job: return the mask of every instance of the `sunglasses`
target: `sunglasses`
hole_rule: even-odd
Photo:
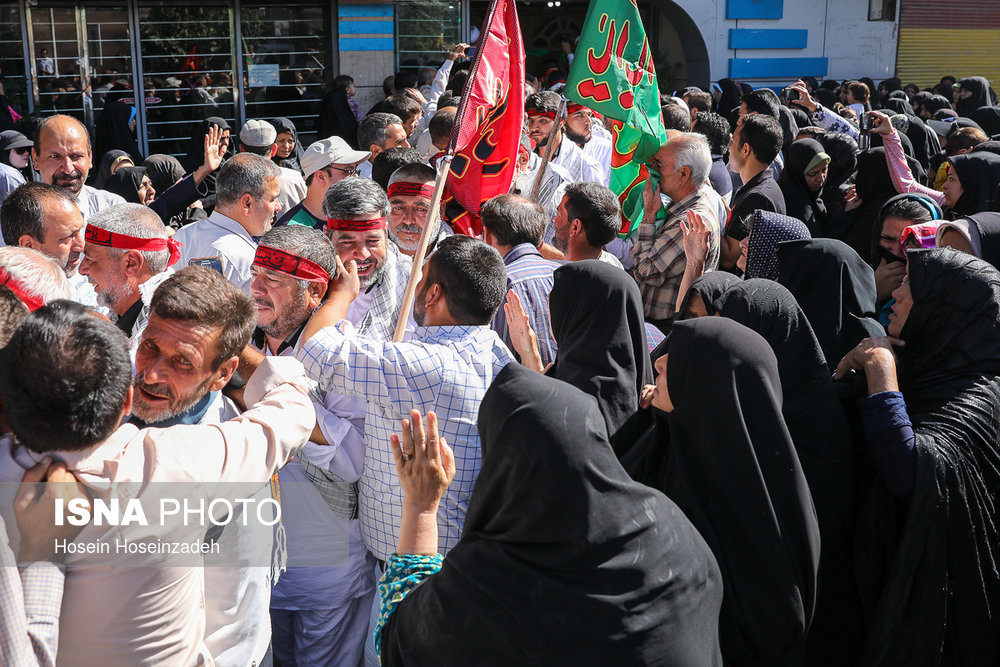
[[[14,152],[20,155],[25,155],[29,153],[31,148],[27,147],[23,147],[25,148],[18,148],[12,149]]]

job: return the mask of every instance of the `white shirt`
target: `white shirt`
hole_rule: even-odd
[[[256,253],[257,243],[241,224],[216,210],[206,219],[182,227],[172,238],[183,245],[180,249],[180,260],[176,266],[178,270],[191,264],[208,263],[220,267],[224,276],[231,282],[245,292],[249,293],[251,278],[250,270]]]
[[[370,161],[366,160],[361,162],[357,165],[358,175],[363,178],[371,180],[372,174],[372,165]]]
[[[564,136],[556,154],[550,159],[550,163],[564,170],[568,175],[568,182],[589,182],[604,183],[603,167],[593,157],[585,153],[571,140]]]
[[[304,445],[315,423],[314,408],[306,393],[308,382],[299,363],[292,359],[266,359],[248,381],[243,395],[252,408],[239,417],[219,425],[181,425],[159,429],[123,424],[107,440],[84,451],[51,452],[52,459],[63,461],[88,488],[89,495],[109,501],[112,488],[131,490],[131,496],[148,505],[149,526],[108,527],[88,524],[76,540],[83,543],[126,537],[134,542],[145,539],[190,543],[204,539],[206,528],[196,519],[186,526],[179,520],[160,523],[152,508],[175,487],[177,495],[208,501],[218,498],[236,499],[230,494],[235,486],[260,488]],[[69,556],[60,622],[59,666],[212,665],[205,642],[206,616],[204,568],[200,565],[141,566],[137,556],[120,557],[79,554]],[[0,481],[19,482],[24,471],[44,457],[23,447],[12,448],[9,439],[0,441]],[[9,533],[17,530],[10,508],[13,493],[6,491],[1,499]],[[116,564],[128,559],[129,564],[118,567],[101,566],[111,558]],[[11,534],[12,547],[20,541]]]
[[[601,168],[603,176],[603,180],[599,182],[603,185],[608,186],[610,182],[612,155],[612,142],[596,134],[592,134],[591,138],[584,146],[582,150],[588,156],[594,159]]]
[[[100,211],[122,203],[126,203],[125,199],[118,195],[107,191],[94,188],[84,184],[80,192],[77,196],[80,209],[86,219]]]

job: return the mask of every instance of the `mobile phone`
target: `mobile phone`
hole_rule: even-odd
[[[789,101],[798,101],[800,98],[800,94],[798,90],[794,88],[790,87],[785,87],[782,92],[782,96]]]
[[[875,119],[873,115],[869,112],[865,112],[860,116],[859,120],[860,130],[863,132],[870,132],[875,126]]]

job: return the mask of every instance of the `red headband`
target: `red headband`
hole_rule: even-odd
[[[568,114],[572,114],[581,111],[586,111],[587,107],[573,102],[569,102],[566,107]]]
[[[45,305],[44,300],[38,297],[33,296],[27,293],[24,284],[15,278],[4,268],[0,266],[0,286],[5,286],[11,290],[28,309],[31,313]]]
[[[330,279],[329,273],[318,264],[306,258],[269,246],[260,245],[257,249],[253,263],[254,266],[272,270],[300,279],[327,283]]]
[[[434,191],[434,185],[429,183],[397,182],[388,186],[387,194],[390,199],[396,196],[417,196],[432,199]]]
[[[386,228],[386,217],[380,217],[368,220],[350,220],[331,218],[327,218],[327,230],[358,232],[377,230]]]
[[[184,245],[172,239],[156,238],[140,238],[118,233],[113,233],[104,229],[89,224],[86,226],[85,241],[99,245],[119,249],[156,252],[154,251],[169,250],[168,266],[175,264],[180,258],[180,247]]]
[[[556,113],[553,111],[545,111],[537,109],[531,108],[533,109],[528,109],[526,113],[529,118],[534,117],[544,117],[555,121]]]

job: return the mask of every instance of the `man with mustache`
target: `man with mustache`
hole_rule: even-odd
[[[549,164],[567,182],[606,182],[603,169],[596,159],[584,152],[566,135],[564,119],[556,118],[560,105],[560,95],[549,90],[530,95],[525,102],[525,109],[529,138],[535,142],[535,151],[540,156],[544,156],[548,150],[549,137],[555,125],[556,131],[552,138],[553,146]]]
[[[208,218],[183,227],[173,238],[181,245],[179,266],[200,265],[217,271],[248,294],[251,277],[250,272],[257,246],[257,239],[269,230],[280,207],[278,200],[280,189],[280,170],[270,159],[249,153],[240,153],[223,164],[216,179],[216,207]]]
[[[396,170],[389,179],[388,190],[388,197],[391,209],[388,218],[388,231],[391,239],[402,253],[412,258],[418,246],[420,237],[427,222],[435,185],[436,173],[432,167],[418,163],[403,166]],[[426,254],[432,253],[437,243],[451,233],[442,224],[439,216],[430,234]]]
[[[75,118],[65,115],[55,115],[44,119],[36,129],[32,151],[32,157],[35,167],[39,172],[43,182],[64,188],[77,197],[81,211],[86,218],[101,210],[125,201],[122,197],[106,191],[93,188],[85,184],[92,166],[92,149],[89,135],[85,127]]]
[[[365,399],[312,389],[317,425],[307,445],[279,474],[283,499],[289,511],[282,516],[288,540],[288,567],[271,593],[272,641],[276,658],[284,665],[358,665],[361,661],[374,591],[374,560],[363,544],[358,517],[358,482],[364,465]],[[292,356],[307,321],[326,295],[330,276],[336,274],[336,251],[319,230],[299,225],[276,227],[261,238],[252,272],[251,295],[257,308],[258,325],[250,340],[265,356]],[[366,312],[356,310],[352,322],[357,325]]]
[[[85,253],[79,269],[95,288],[99,304],[108,308],[115,314],[114,322],[129,338],[134,349],[149,317],[149,306],[156,288],[174,272],[167,268],[179,258],[177,243],[170,238],[160,217],[145,205],[124,203],[97,213],[87,222]]]
[[[322,206],[327,219],[326,232],[342,262],[356,261],[362,292],[352,304],[352,313],[357,317],[360,333],[378,340],[391,340],[399,314],[411,267],[411,260],[400,252],[398,248],[388,240],[386,217],[391,209],[384,191],[374,182],[364,178],[353,176],[341,180],[329,187]],[[416,328],[411,315],[407,329],[410,333]]]

